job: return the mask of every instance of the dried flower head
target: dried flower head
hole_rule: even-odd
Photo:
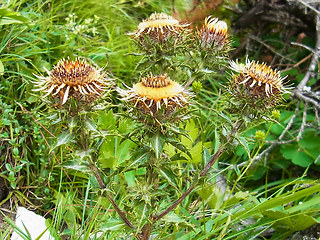
[[[279,71],[272,69],[264,63],[260,63],[246,59],[246,64],[239,64],[238,62],[230,61],[230,68],[237,73],[232,75],[231,86],[232,84],[232,92],[239,100],[243,100],[247,104],[252,107],[256,108],[257,110],[266,109],[275,106],[279,103],[282,98],[282,94],[287,92],[288,88],[284,87],[283,80],[287,77],[281,77]]]
[[[106,88],[106,84],[107,76],[103,74],[101,69],[93,66],[89,64],[85,61],[78,58],[75,60],[70,60],[69,58],[60,60],[56,66],[55,65],[51,71],[46,70],[49,76],[45,77],[41,76],[37,76],[39,80],[34,84],[39,88],[33,91],[39,91],[47,93],[43,96],[45,97],[50,94],[54,97],[60,97],[60,105],[65,104],[69,97],[73,97],[80,101],[90,102],[94,100],[100,96]]]
[[[162,43],[166,42],[170,37],[178,38],[182,31],[186,30],[186,27],[190,24],[180,24],[178,20],[164,13],[153,13],[150,17],[144,20],[138,25],[138,29],[133,33],[129,34],[137,38],[142,44],[145,40],[145,36],[148,36],[150,40],[155,42]]]
[[[217,18],[213,18],[210,16],[205,19],[205,20],[204,24],[200,30],[199,35],[199,37],[202,47],[210,48],[213,47],[217,49],[215,50],[221,50],[223,47],[228,45],[227,25],[226,22],[218,20]]]
[[[150,113],[154,115],[161,109],[164,109],[164,114],[169,113],[175,111],[176,108],[182,107],[188,104],[187,97],[191,95],[186,89],[179,84],[177,82],[173,81],[165,74],[158,76],[153,76],[151,73],[149,76],[142,78],[141,82],[134,84],[132,88],[129,87],[125,90],[118,88],[118,93],[122,96],[122,100],[128,100],[134,103],[134,107],[141,111],[145,113]]]

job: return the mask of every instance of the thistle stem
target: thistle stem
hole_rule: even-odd
[[[172,210],[186,198],[194,189],[197,185],[199,180],[195,180],[187,190],[174,202],[168,208],[158,215],[156,216],[151,216],[150,219],[154,222],[160,219],[170,212]],[[213,156],[210,161],[209,161],[201,172],[199,176],[200,178],[206,175],[209,170],[212,166],[217,160],[222,153],[225,147],[225,144],[222,144],[217,151]],[[226,138],[228,143],[229,140],[230,142],[231,136],[235,135],[241,126],[243,122],[241,120],[237,120],[239,121],[236,121],[233,128],[230,133]]]
[[[168,208],[158,215],[156,216],[151,216],[151,220],[154,221],[156,221],[160,219],[170,212],[172,210],[179,204],[193,191],[196,186],[198,182],[198,180],[193,183],[192,184],[176,201],[172,203],[172,205],[168,207]],[[203,177],[209,170],[213,164],[214,164],[221,154],[224,148],[224,145],[221,145],[217,152],[214,154],[212,158],[207,164],[200,174],[200,177]]]
[[[119,207],[117,204],[110,195],[109,193],[105,192],[106,197],[107,197],[111,204],[119,215],[125,224],[129,227],[133,229],[135,229],[135,228],[132,223],[128,220],[124,213]],[[103,191],[106,187],[106,186],[103,181],[99,173],[99,172],[98,168],[94,165],[94,163],[90,161],[90,167],[92,170],[96,179],[97,180],[100,187]]]

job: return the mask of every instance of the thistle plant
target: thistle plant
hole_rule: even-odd
[[[127,101],[131,104],[130,111],[134,111],[137,118],[151,126],[157,124],[162,125],[162,122],[167,121],[165,122],[173,121],[175,122],[180,119],[177,115],[177,111],[181,108],[186,108],[184,107],[189,104],[188,97],[192,96],[190,92],[178,83],[172,80],[165,74],[158,76],[154,76],[151,74],[142,78],[141,82],[137,83],[125,90],[118,87],[118,91],[121,96],[123,101]],[[148,116],[152,118],[151,123],[147,120]]]
[[[121,103],[118,109],[118,125],[123,118],[127,118],[134,127],[131,132],[120,132],[120,128],[110,131],[99,129],[95,115],[94,108],[99,99],[106,101],[105,96],[110,88],[110,78],[100,69],[79,58],[75,60],[63,59],[50,71],[47,70],[48,77],[38,76],[35,91],[45,92],[44,99],[50,95],[59,105],[54,109],[59,112],[63,109],[76,109],[72,116],[64,115],[61,129],[63,138],[66,132],[72,136],[73,152],[80,164],[86,167],[85,172],[94,176],[100,191],[96,191],[99,196],[107,199],[125,225],[127,234],[139,239],[148,239],[164,225],[169,231],[174,225],[161,222],[169,215],[175,216],[175,209],[198,188],[210,181],[207,175],[220,156],[234,147],[234,143],[245,126],[244,115],[264,114],[265,109],[271,110],[279,104],[283,94],[287,91],[280,73],[263,64],[247,60],[245,65],[230,61],[230,69],[234,71],[229,82],[229,93],[224,93],[223,97],[233,96],[230,102],[242,111],[226,111],[233,119],[216,128],[223,133],[219,145],[204,157],[205,145],[200,137],[192,136],[185,125],[198,119],[201,106],[197,105],[195,93],[188,86],[193,83],[193,89],[201,90],[200,82],[214,76],[214,72],[226,67],[227,54],[230,49],[230,41],[227,34],[227,26],[225,22],[211,17],[206,18],[202,27],[198,32],[188,29],[189,24],[184,24],[163,13],[155,13],[139,24],[137,30],[131,34],[143,55],[141,60],[137,65],[137,69],[141,71],[141,79],[136,83],[132,83],[116,88]],[[133,146],[128,159],[121,161],[115,168],[104,154],[104,144],[112,143],[111,137],[128,140]],[[140,171],[132,180],[123,183],[122,178],[130,175],[134,171]],[[261,142],[266,139],[262,132],[257,132],[256,139]],[[116,195],[119,187],[120,198],[126,202],[120,207]],[[73,119],[77,119],[77,128],[69,127]],[[186,139],[193,139],[190,145],[185,144]],[[213,117],[219,118],[223,115],[219,113]],[[101,166],[101,162],[105,162],[108,167]],[[130,192],[122,197],[121,192]],[[115,149],[119,146],[114,142]],[[123,113],[122,108],[128,111]]]
[[[94,101],[99,97],[100,97],[107,87],[107,77],[103,72],[102,74],[102,69],[97,68],[89,64],[85,61],[78,58],[74,60],[66,59],[60,60],[54,68],[50,71],[46,70],[48,77],[38,76],[38,81],[34,82],[37,88],[33,90],[36,91],[45,92],[44,98],[51,94],[55,98],[59,98],[59,102],[60,106],[64,105],[70,98],[74,98],[79,102],[89,104]]]
[[[237,109],[250,114],[256,115],[262,112],[273,110],[277,105],[281,103],[283,93],[287,93],[289,88],[284,86],[283,80],[287,77],[281,77],[280,72],[271,68],[264,63],[260,63],[253,61],[247,59],[245,64],[232,61],[230,63],[230,69],[234,71],[235,73],[231,75],[230,86],[230,92],[235,99],[234,106],[237,106]]]
[[[210,16],[205,19],[205,20],[203,25],[198,34],[199,34],[199,39],[201,47],[205,48],[208,52],[219,52],[219,50],[221,54],[221,50],[228,51],[228,48],[230,48],[230,41],[229,41],[227,32],[228,28],[226,22],[222,21],[217,18],[213,18]]]
[[[229,130],[220,146],[202,168],[196,167],[199,171],[194,173],[185,192],[178,194],[169,190],[162,189],[159,194],[159,184],[163,183],[167,185],[173,179],[168,179],[168,175],[172,175],[175,181],[186,176],[190,177],[188,172],[178,175],[173,161],[167,151],[167,146],[172,146],[176,152],[185,151],[190,154],[188,148],[180,142],[184,135],[188,134],[181,126],[187,114],[191,118],[197,117],[194,113],[190,113],[189,99],[192,94],[186,89],[189,83],[184,87],[170,78],[168,74],[154,75],[150,73],[139,82],[126,89],[118,88],[121,99],[130,110],[128,115],[140,123],[144,123],[138,126],[140,131],[136,131],[136,136],[140,143],[146,157],[139,167],[146,167],[145,178],[134,188],[132,196],[139,196],[140,201],[144,202],[143,212],[136,210],[138,204],[133,204],[129,212],[134,212],[138,219],[142,219],[138,224],[136,235],[137,239],[149,239],[153,228],[158,228],[160,220],[170,213],[196,188],[205,180],[206,175],[217,160],[230,146],[229,144],[245,126],[241,116],[236,117],[234,123],[230,125]],[[225,65],[225,56],[229,49],[229,40],[226,34],[227,30],[226,23],[217,19],[207,18],[203,27],[196,35],[198,46],[193,57],[193,63],[198,62],[191,69],[195,72],[200,72],[199,67],[208,65],[209,61],[216,60],[210,65],[220,67]],[[167,44],[166,40],[167,32],[163,31],[163,28],[171,34],[178,21],[169,17],[157,19],[154,15],[140,24],[135,36],[139,38],[142,49],[146,47],[145,42],[151,38],[154,44]],[[154,62],[154,68],[163,71],[167,67],[170,72],[170,66],[176,66],[176,72],[189,59],[188,52],[192,46],[189,42],[184,42],[181,47],[184,50],[165,60],[171,63],[164,65],[162,61]],[[259,78],[268,80],[270,74],[273,70],[265,68],[262,72],[257,70],[251,75],[253,79]],[[170,203],[162,202],[166,194],[176,196],[176,200]],[[273,81],[278,83],[279,91],[274,90],[273,94],[280,94],[284,88],[280,86],[282,79]],[[184,74],[179,76],[172,74],[178,79],[186,81]],[[265,84],[267,80],[259,80],[258,86]],[[178,114],[181,109],[185,109],[184,117]],[[172,37],[177,38],[179,32],[175,31]],[[163,52],[154,51],[159,58]],[[243,89],[242,93],[247,94],[248,89]],[[221,56],[223,63],[217,60]],[[271,96],[271,92],[267,92],[267,97]],[[170,25],[164,27],[161,23]],[[257,108],[253,111],[262,111]],[[280,77],[276,71],[275,76]],[[148,54],[146,59],[150,59]],[[277,106],[275,102],[272,106]],[[207,53],[202,55],[203,51]],[[148,47],[153,48],[150,44]],[[241,100],[246,101],[243,97]],[[277,99],[277,96],[272,99]]]
[[[74,148],[71,152],[76,154],[81,163],[85,158],[87,162],[85,165],[89,168],[93,160],[97,158],[97,153],[92,149],[93,145],[97,142],[92,134],[93,122],[95,115],[93,111],[100,108],[105,108],[106,103],[99,104],[107,97],[111,84],[110,79],[102,69],[89,63],[83,58],[78,57],[72,60],[68,57],[67,59],[62,59],[53,67],[51,71],[45,69],[48,76],[37,76],[38,80],[33,82],[35,86],[34,91],[44,94],[41,98],[52,104],[48,106],[48,112],[55,112],[53,121],[57,123],[58,136],[57,137],[58,141],[55,147],[71,142],[75,143]]]
[[[162,55],[170,54],[172,55],[179,46],[182,46],[185,39],[186,39],[186,35],[189,31],[187,27],[190,24],[185,24],[181,23],[176,19],[164,13],[153,13],[150,17],[144,20],[138,25],[138,29],[134,32],[128,35],[132,35],[133,38],[144,51],[150,55],[154,55],[158,57]]]

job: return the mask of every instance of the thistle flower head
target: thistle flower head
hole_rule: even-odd
[[[153,13],[150,17],[144,20],[138,25],[138,29],[134,32],[129,35],[132,35],[142,43],[146,40],[144,39],[147,35],[151,41],[160,43],[164,43],[171,37],[178,38],[182,31],[184,31],[189,24],[180,24],[178,20],[164,13]]]
[[[162,109],[164,114],[167,114],[173,112],[178,108],[180,108],[188,104],[187,98],[191,94],[186,90],[181,85],[176,82],[172,80],[165,74],[157,76],[151,74],[146,77],[142,78],[141,82],[134,84],[132,88],[129,87],[125,90],[118,88],[118,93],[122,96],[122,100],[129,101],[133,103],[136,108],[144,113],[150,113],[155,116],[159,110]]]
[[[288,88],[285,87],[283,81],[287,77],[281,77],[279,71],[272,69],[264,63],[260,63],[246,59],[246,64],[242,64],[237,62],[231,61],[230,64],[230,68],[237,73],[232,75],[231,83],[233,95],[239,100],[243,100],[248,105],[259,110],[267,109],[271,107],[275,106],[279,103],[282,98],[282,94],[287,92]]]
[[[217,18],[213,18],[210,16],[205,19],[205,20],[203,25],[199,33],[199,37],[202,47],[209,48],[213,47],[217,50],[219,50],[223,49],[223,47],[227,45],[228,41],[227,29],[227,25],[226,22],[218,20]]]
[[[69,58],[60,60],[57,64],[50,72],[46,69],[48,77],[38,76],[38,80],[35,84],[37,88],[33,91],[40,91],[46,93],[44,96],[45,97],[51,94],[54,97],[60,97],[60,105],[65,104],[70,97],[72,97],[80,101],[90,102],[96,99],[103,93],[106,88],[106,84],[107,76],[103,74],[101,69],[93,66],[89,64],[85,61],[78,58],[74,60],[70,60]]]

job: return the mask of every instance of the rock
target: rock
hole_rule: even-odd
[[[16,217],[15,224],[17,228],[21,230],[21,233],[19,231],[15,229],[11,237],[11,240],[21,240],[25,239],[21,237],[22,233],[23,232],[27,237],[29,232],[30,235],[32,240],[37,239],[43,232],[43,234],[39,240],[54,240],[54,239],[50,234],[45,223],[45,218],[30,211],[23,207],[18,207]]]

